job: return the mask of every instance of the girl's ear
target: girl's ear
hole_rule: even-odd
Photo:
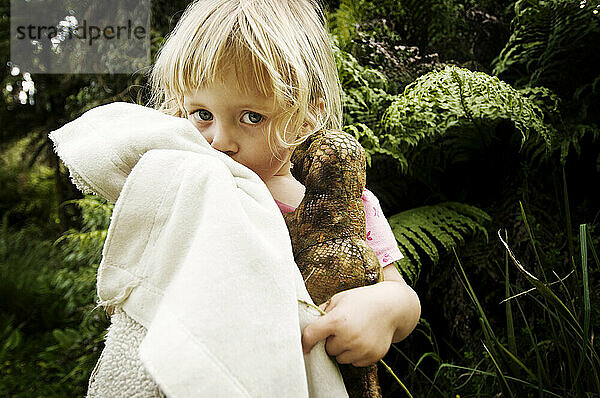
[[[325,102],[323,98],[319,98],[318,102],[317,103],[317,107],[319,111],[319,112],[324,113],[325,107]]]
[[[305,122],[302,127],[301,131],[296,138],[301,139],[308,135],[311,129],[311,127],[308,122]]]

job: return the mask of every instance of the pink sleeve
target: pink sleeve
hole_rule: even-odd
[[[382,211],[378,200],[374,194],[365,188],[363,191],[362,199],[364,206],[366,222],[366,237],[367,243],[374,251],[383,267],[403,258],[403,254],[399,250],[397,243],[390,226]]]

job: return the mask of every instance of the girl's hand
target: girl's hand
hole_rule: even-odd
[[[318,306],[327,313],[304,328],[302,336],[302,344],[304,353],[308,353],[317,342],[326,338],[325,351],[331,356],[335,356],[338,363],[343,364],[351,364],[358,367],[363,367],[375,363],[385,356],[389,349],[396,330],[397,311],[392,307],[398,307],[402,304],[390,299],[390,295],[398,296],[394,289],[398,290],[397,281],[384,281],[376,284],[343,291],[336,294],[328,301]]]

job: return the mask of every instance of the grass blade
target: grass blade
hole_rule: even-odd
[[[468,279],[460,261],[454,248],[452,250],[459,266],[462,276],[461,281],[465,281],[463,283],[468,294],[475,305],[482,319],[482,321],[485,326],[484,331],[487,329],[493,339],[493,340],[497,340],[493,332],[493,330],[478,299],[477,298],[473,289]]]
[[[396,352],[400,353],[414,369],[418,371],[431,385],[431,387],[436,389],[440,396],[443,396],[443,392],[435,385],[435,381],[433,381],[428,377],[426,373],[416,366],[414,362],[401,350],[394,345],[396,344],[391,344],[392,348],[394,348]],[[428,395],[426,396],[430,396],[431,389],[430,388]]]
[[[501,369],[500,368],[498,363],[491,352],[486,345],[482,342],[484,348],[490,357],[494,365],[497,374],[498,374],[499,378],[502,383],[500,384],[504,387],[503,389],[507,392],[510,397],[514,397],[514,395],[508,384],[508,383]]]
[[[516,302],[516,303],[525,325],[525,328],[531,341],[531,344],[535,354],[538,377],[538,388],[540,392],[545,380],[550,379],[546,373],[546,368],[543,366],[541,354],[540,354],[537,342],[530,327],[524,312],[519,301]]]
[[[439,363],[440,362],[442,362],[442,360],[439,356],[439,355],[434,352],[428,352],[421,355],[421,356],[417,361],[413,370],[414,371],[419,366],[422,361],[428,357],[432,357],[434,359]]]
[[[588,272],[587,243],[587,224],[580,224],[580,243],[581,255],[582,275],[583,293],[584,315],[583,340],[581,358],[575,375],[573,383],[576,384],[586,358],[587,352],[590,315],[591,308],[590,303]]]
[[[461,281],[471,299],[475,305],[479,313],[479,321],[486,340],[488,342],[489,348],[484,344],[485,349],[490,355],[499,374],[502,379],[506,383],[506,380],[495,357],[500,357],[500,353],[495,350],[495,346],[501,344],[495,335],[482,307],[468,279],[456,252],[453,247],[453,252],[457,261],[462,277]],[[506,384],[507,390],[506,390],[512,398],[512,391],[508,388],[508,384]],[[510,367],[511,362],[508,363]]]
[[[401,387],[409,398],[413,398],[413,397],[410,392],[404,384],[395,374],[392,370],[390,366],[386,364],[383,360],[379,360],[379,361],[384,367],[392,376]]]
[[[507,244],[502,238],[498,230],[498,236],[506,249],[513,262],[521,273],[527,278],[529,282],[533,284],[543,297],[550,301],[563,315],[568,324],[580,339],[582,336],[582,330],[576,318],[568,308],[554,293],[548,286],[524,268],[516,258]]]
[[[590,250],[595,261],[599,271],[600,271],[600,261],[593,245],[590,243],[589,246]],[[590,234],[589,229],[586,228],[587,236],[588,241],[592,243],[592,239]]]
[[[511,352],[501,344],[497,344],[512,360],[524,370],[525,370],[530,377],[538,383],[538,379],[532,371],[521,361]]]
[[[511,304],[510,300],[506,300],[506,315],[507,325],[508,343],[510,351],[517,355],[517,350],[515,334],[514,329],[514,322],[512,312]],[[509,260],[508,255],[509,254],[505,253],[505,297],[509,298],[511,296],[510,292],[509,269]],[[505,238],[508,242],[507,234],[505,230]]]
[[[522,218],[529,236],[531,240],[531,244],[534,251],[535,256],[545,281],[547,282],[547,280],[543,270],[543,266],[537,249],[536,241],[528,221],[523,205],[523,203],[519,200],[520,209]]]
[[[469,368],[457,365],[449,364],[444,364],[440,365],[440,368],[445,368],[445,367],[461,369],[466,370],[486,376],[497,377],[495,373],[485,371],[477,369]],[[535,389],[539,387],[526,381],[521,379],[509,376],[505,376],[506,380],[510,380],[512,382],[519,383],[525,386]],[[564,396],[555,393],[546,389],[542,389],[543,393],[559,398],[564,398]]]

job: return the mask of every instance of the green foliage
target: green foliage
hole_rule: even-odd
[[[93,195],[87,195],[82,199],[71,200],[63,203],[63,205],[74,204],[80,209],[82,218],[82,224],[79,230],[72,229],[56,240],[55,245],[66,240],[66,245],[63,250],[67,253],[67,260],[72,260],[90,265],[97,264],[101,261],[101,254],[103,245],[106,238],[114,205],[108,202],[104,199]]]
[[[341,0],[339,8],[330,16],[330,23],[332,32],[340,37],[344,46],[353,39],[356,25],[370,28],[367,33],[372,34],[377,33],[392,37],[397,42],[401,40],[406,44],[425,49],[440,47],[458,35],[456,31],[458,27],[459,15],[458,9],[464,7],[463,2],[450,0],[437,1],[433,0],[420,1],[416,0],[406,0],[401,2],[390,0],[384,0],[375,2],[366,0],[353,1],[349,0]],[[374,20],[380,20],[385,19],[380,26],[373,26]],[[385,20],[390,20],[389,25],[385,24]]]
[[[593,240],[587,224],[581,224],[579,237],[580,250],[576,268],[561,276],[563,260],[553,255],[546,256],[540,249],[538,241],[528,227],[530,243],[534,251],[538,252],[541,269],[556,268],[551,282],[544,274],[537,276],[520,262],[499,232],[500,240],[506,249],[505,267],[499,274],[505,279],[496,281],[506,286],[505,298],[500,304],[505,307],[505,319],[499,319],[495,304],[486,308],[481,298],[491,287],[471,284],[468,271],[455,253],[457,264],[456,271],[476,313],[479,329],[476,333],[480,346],[463,346],[455,363],[443,360],[433,329],[422,319],[416,331],[425,335],[430,351],[419,354],[419,360],[413,361],[400,348],[394,347],[408,362],[420,378],[419,390],[428,390],[423,396],[430,396],[436,390],[435,396],[468,396],[547,397],[594,397],[600,394],[598,343],[594,340],[593,329],[598,326],[598,313],[600,265],[596,248],[599,239]],[[431,378],[426,371],[426,362],[434,365],[435,375]],[[528,220],[523,211],[522,220]]]
[[[27,152],[31,147],[29,139],[25,138],[3,152],[0,158],[0,212],[7,217],[11,225],[36,225],[50,228],[56,223],[57,211],[54,192],[55,186],[54,172],[51,168],[44,166],[29,168],[24,165],[21,154]]]
[[[399,268],[414,284],[418,278],[423,264],[421,259],[423,255],[434,265],[439,261],[441,248],[448,254],[451,249],[463,244],[467,236],[479,233],[483,234],[487,240],[487,232],[485,224],[492,220],[485,212],[473,206],[452,202],[448,202],[430,206],[424,206],[402,212],[391,216],[388,220],[405,258],[399,261]]]
[[[545,86],[563,95],[573,94],[578,90],[582,90],[578,83],[583,83],[598,94],[597,82],[600,75],[595,67],[598,63],[600,46],[597,39],[600,34],[600,0],[580,1],[565,0],[545,1],[519,0],[514,3],[515,16],[511,23],[511,35],[504,48],[494,63],[494,74],[506,76],[518,86]]]
[[[393,96],[387,92],[388,86],[388,80],[383,73],[375,69],[361,65],[353,55],[340,49],[338,45],[338,39],[333,35],[332,40],[332,46],[343,91],[344,121],[344,131],[354,135],[366,151],[367,163],[370,167],[372,155],[380,154],[392,157],[404,167],[406,167],[406,160],[402,153],[392,145],[398,140],[393,136],[381,131],[380,122],[395,96]],[[386,142],[386,146],[379,145],[382,140]]]
[[[388,143],[393,142],[394,137],[380,132],[379,123],[394,97],[387,92],[388,84],[387,78],[378,70],[361,65],[353,55],[340,49],[338,45],[338,39],[334,36],[332,40],[332,47],[343,91],[344,121],[344,130],[354,136],[366,150],[367,163],[370,167],[372,155],[379,154],[390,156],[403,165],[406,159],[395,148],[383,147],[379,144],[381,139],[387,139]],[[376,130],[375,134],[372,129]]]
[[[380,71],[363,66],[357,61],[355,57],[339,48],[337,38],[332,36],[332,48],[337,67],[340,80],[343,89],[344,125],[351,125],[356,123],[375,124],[381,119],[383,113],[391,102],[392,96],[387,93],[387,79]]]
[[[550,120],[558,132],[556,147],[561,149],[561,162],[564,164],[571,147],[580,155],[579,144],[588,133],[595,140],[600,134],[598,126],[600,118],[597,112],[592,111],[600,106],[600,74],[596,66],[600,63],[600,0],[587,0],[579,2],[566,0],[546,1],[519,0],[514,5],[515,15],[511,23],[511,36],[499,56],[495,59],[493,73],[514,82],[515,87],[535,88],[545,87],[560,96],[559,109],[552,109],[554,115]]]
[[[68,308],[74,311],[79,308],[89,307],[94,301],[90,299],[90,293],[95,291],[97,268],[101,260],[102,248],[107,235],[108,228],[114,205],[97,196],[87,195],[82,199],[72,200],[63,204],[76,204],[81,209],[82,225],[79,230],[71,229],[52,244],[55,246],[59,245],[65,262],[78,265],[74,267],[65,267],[56,271],[53,281],[56,288],[60,290]]]
[[[0,235],[0,304],[0,332],[3,342],[0,346],[0,368],[2,390],[11,396],[28,397],[34,394],[55,397],[83,395],[86,391],[89,375],[99,356],[108,322],[107,316],[100,310],[94,310],[95,298],[96,272],[112,209],[111,205],[96,197],[91,196],[73,202],[81,208],[83,220],[81,231],[73,230],[55,242],[41,239],[38,230],[32,227],[15,232],[7,226],[5,215]]]
[[[22,333],[19,331],[23,324],[16,326],[18,327],[12,326],[14,325],[15,315],[9,316],[3,316],[0,322],[0,341],[2,341],[2,345],[0,347],[0,358],[6,357],[7,352],[12,351],[21,345],[22,339]]]
[[[397,142],[394,136],[386,134],[375,135],[373,131],[366,125],[362,123],[355,123],[357,124],[344,126],[344,131],[353,135],[361,144],[365,151],[367,166],[371,166],[373,154],[380,154],[389,156],[399,163],[402,167],[406,168],[407,166],[406,158],[397,150],[393,147],[389,149],[380,145],[380,138],[387,140],[388,143]]]
[[[40,233],[39,229],[32,227],[16,231],[8,228],[5,215],[0,232],[0,309],[3,313],[15,315],[14,322],[30,329],[51,327],[65,321],[66,315],[59,301],[59,295],[53,290],[52,285],[51,273],[60,261],[60,257],[52,248],[50,242],[41,240],[37,237]]]
[[[543,391],[550,396],[564,397],[597,396],[600,392],[600,359],[593,338],[590,334],[591,290],[599,287],[597,278],[590,279],[592,271],[588,264],[588,255],[592,254],[596,263],[596,268],[600,269],[600,265],[586,225],[582,223],[580,227],[581,259],[579,263],[579,276],[568,278],[570,274],[554,282],[549,282],[534,275],[519,262],[506,242],[500,237],[512,262],[533,288],[518,295],[509,295],[513,287],[507,287],[506,303],[507,309],[507,323],[511,325],[519,323],[519,317],[514,319],[509,306],[516,303],[526,335],[524,341],[520,341],[520,356],[516,351],[517,344],[513,343],[511,348],[506,346],[503,339],[497,337],[459,261],[459,265],[465,286],[478,311],[488,353],[488,360],[493,361],[497,376],[496,380],[508,396],[522,396],[528,392]],[[528,296],[532,300],[530,310],[544,314],[543,318],[530,317],[524,310],[521,301],[526,301]],[[515,339],[514,329],[509,329],[508,342]],[[530,349],[524,349],[525,340],[530,342]],[[535,239],[529,230],[531,242],[535,247]],[[505,272],[508,286],[508,263]]]
[[[471,72],[449,66],[443,71],[428,74],[407,88],[400,100],[386,93],[387,79],[379,71],[360,65],[352,55],[341,50],[335,45],[334,50],[344,94],[345,122],[344,130],[356,137],[365,149],[367,164],[371,167],[373,155],[391,156],[402,171],[407,171],[410,157],[409,149],[417,150],[421,139],[425,143],[443,139],[444,133],[454,127],[471,132],[475,137],[474,151],[479,143],[476,137],[483,127],[483,123],[474,126],[480,119],[492,125],[511,116],[524,135],[530,130],[522,108],[526,107],[531,114],[534,106],[506,84],[484,74],[475,75]],[[463,243],[466,236],[476,231],[486,233],[482,223],[489,220],[489,216],[474,207],[456,203],[421,207],[403,212],[389,219],[397,239],[406,258],[399,262],[400,269],[414,284],[418,278],[422,265],[421,255],[425,256],[431,263],[436,264],[439,258],[437,242],[447,251]],[[399,133],[391,129],[399,112],[407,110],[409,100],[414,109],[410,116],[430,124],[429,136],[418,126],[406,127],[413,135]],[[443,121],[448,122],[447,109],[452,109],[463,124],[435,125]],[[447,88],[448,74],[457,89],[445,93],[446,97],[435,95]],[[511,107],[499,105],[508,95],[512,95],[516,104]],[[422,104],[443,103],[425,114]],[[540,111],[536,108],[535,121],[543,128]],[[487,88],[488,80],[495,80],[499,89]],[[490,103],[490,91],[498,97],[495,103]],[[381,125],[380,120],[389,123],[385,132]],[[456,146],[465,140],[463,136],[458,136]],[[436,80],[433,76],[443,76]],[[428,88],[420,88],[419,83]],[[474,117],[474,111],[480,112]],[[332,41],[337,44],[335,36]],[[490,127],[486,131],[494,130]]]
[[[371,166],[373,156],[377,154],[392,157],[403,171],[408,169],[408,159],[406,145],[402,135],[382,132],[379,122],[390,111],[388,106],[394,97],[386,93],[387,79],[379,71],[360,65],[352,55],[341,50],[334,44],[334,52],[344,93],[345,121],[344,131],[354,135],[365,149],[367,164]],[[486,233],[482,225],[484,221],[489,221],[489,217],[483,212],[471,206],[453,203],[434,206],[424,206],[392,216],[389,220],[402,250],[406,257],[398,262],[399,267],[412,283],[416,283],[422,266],[421,255],[425,255],[431,263],[436,264],[439,258],[438,250],[434,241],[439,243],[447,251],[459,244],[463,244],[466,236],[476,231]],[[430,141],[443,135],[438,131],[431,133]],[[438,108],[422,118],[431,117],[436,112],[441,113]],[[379,129],[376,134],[369,126],[374,126]],[[477,104],[481,109],[487,105],[482,99],[483,105]],[[424,98],[432,94],[424,93]],[[454,73],[460,79],[459,72]],[[332,41],[337,44],[335,36]],[[465,82],[459,79],[458,84]],[[438,80],[436,84],[443,85]],[[484,86],[485,81],[479,84]]]
[[[439,63],[437,54],[429,54],[422,56],[418,47],[406,45],[407,41],[402,38],[394,28],[395,21],[382,17],[397,9],[397,4],[378,5],[370,4],[364,1],[354,2],[346,2],[341,4],[338,10],[330,15],[330,24],[332,28],[332,33],[340,49],[356,58],[361,65],[379,71],[387,78],[389,87],[387,92],[394,95],[402,91],[404,87],[420,75],[436,68]],[[372,13],[374,8],[381,8],[381,13],[377,14]],[[383,10],[391,5],[391,10]]]
[[[569,154],[573,149],[578,156],[581,155],[581,143],[586,135],[591,136],[593,140],[596,140],[600,134],[598,126],[583,119],[578,115],[569,115],[564,101],[555,93],[549,89],[541,86],[539,87],[525,87],[518,90],[523,96],[528,98],[536,104],[544,113],[544,119],[547,124],[552,127],[553,143],[549,153],[560,152],[560,163],[564,165]]]
[[[382,123],[389,135],[378,144],[406,159],[400,165],[405,173],[410,171],[409,165],[417,164],[418,149],[429,143],[444,140],[444,157],[451,162],[462,160],[470,150],[478,148],[493,135],[496,126],[503,121],[509,121],[520,134],[522,144],[528,139],[543,142],[548,149],[552,148],[552,129],[544,123],[542,110],[532,101],[499,79],[480,72],[475,72],[448,65],[443,71],[433,72],[423,76],[407,87],[402,95],[398,96],[386,112]]]

